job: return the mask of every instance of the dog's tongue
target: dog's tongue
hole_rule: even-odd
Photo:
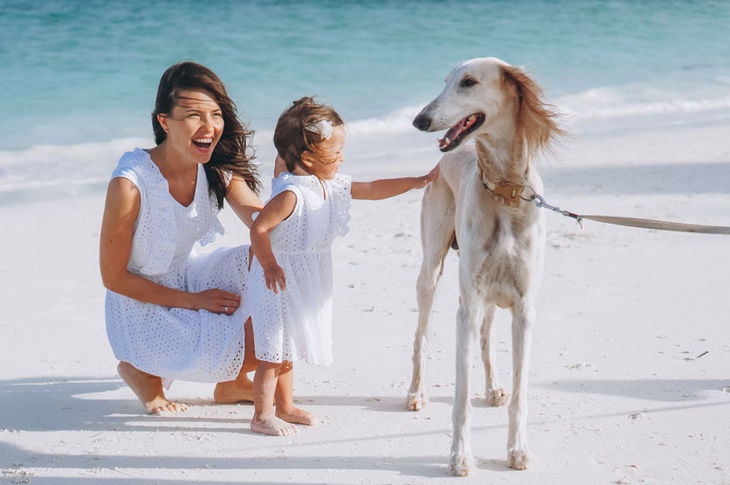
[[[444,139],[438,139],[440,149],[449,145],[463,132],[466,121],[466,118],[446,132]]]

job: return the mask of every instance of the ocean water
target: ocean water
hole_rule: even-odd
[[[527,68],[544,88],[549,101],[560,107],[574,132],[607,130],[637,126],[706,122],[730,119],[730,1],[593,0],[495,1],[249,1],[99,1],[88,0],[42,1],[0,0],[0,158],[0,203],[32,199],[35,192],[102,190],[120,154],[136,145],[151,145],[150,117],[159,77],[170,64],[187,59],[208,65],[223,79],[243,118],[257,133],[256,142],[263,153],[271,152],[270,136],[279,113],[299,96],[316,94],[337,108],[360,140],[372,139],[373,150],[384,151],[400,134],[409,133],[412,116],[441,90],[446,73],[459,62],[474,57],[494,56]]]

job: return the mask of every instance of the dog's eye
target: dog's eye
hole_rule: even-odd
[[[471,87],[478,83],[477,81],[471,78],[467,77],[460,82],[460,87]]]

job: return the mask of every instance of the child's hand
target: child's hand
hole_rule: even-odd
[[[275,294],[278,293],[277,285],[283,292],[286,288],[286,280],[285,275],[283,269],[279,265],[274,263],[264,268],[264,275],[265,279],[266,287],[274,292]]]
[[[439,174],[439,165],[437,164],[429,173],[424,176],[416,178],[416,186],[413,188],[422,188],[426,186],[437,178]]]

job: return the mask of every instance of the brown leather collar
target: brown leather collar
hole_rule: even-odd
[[[504,183],[494,183],[494,187],[489,187],[486,183],[482,182],[487,189],[497,201],[511,207],[519,207],[523,201],[522,194],[529,187]]]
[[[487,190],[497,202],[514,208],[519,208],[523,202],[531,200],[528,198],[535,193],[533,189],[527,185],[514,184],[503,180],[495,182],[488,178],[479,161],[477,161],[477,169],[480,175],[482,183]],[[479,158],[488,158],[479,144],[477,150]],[[528,164],[523,175],[520,179],[526,180],[530,168]],[[522,195],[527,192],[527,197]]]
[[[530,195],[535,191],[526,185],[513,184],[508,182],[493,182],[488,179],[480,168],[482,183],[487,190],[493,197],[498,202],[508,206],[516,208],[520,207],[523,202],[529,201],[529,198],[522,195],[526,192]]]

